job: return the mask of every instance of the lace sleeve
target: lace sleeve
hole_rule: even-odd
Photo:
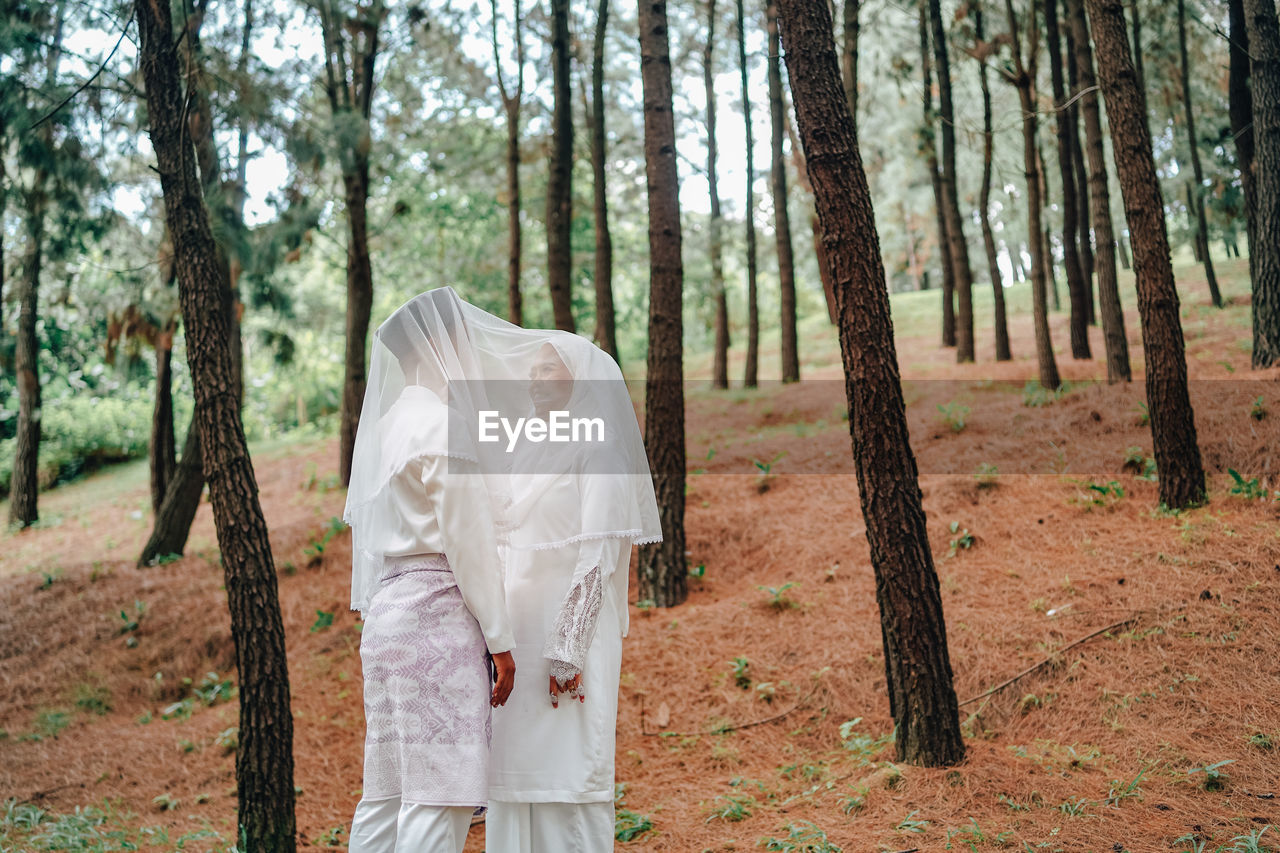
[[[603,577],[600,567],[596,566],[589,571],[571,588],[564,601],[544,647],[543,657],[551,661],[550,673],[562,686],[582,671],[593,636],[602,602]]]

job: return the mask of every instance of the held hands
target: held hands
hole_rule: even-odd
[[[551,702],[554,707],[558,707],[560,694],[565,694],[571,699],[576,697],[581,702],[585,702],[585,688],[582,682],[582,676],[580,672],[567,681],[559,682],[554,675],[549,676],[549,686]]]
[[[492,708],[505,704],[513,688],[516,666],[510,650],[491,655],[496,672],[496,676],[490,702]]]

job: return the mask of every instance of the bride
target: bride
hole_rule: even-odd
[[[514,660],[520,675],[506,705],[494,713],[488,811],[486,815],[486,849],[492,853],[593,853],[614,847],[614,759],[621,643],[628,626],[627,597],[631,544],[662,541],[656,504],[644,448],[632,404],[617,364],[603,351],[576,335],[552,332],[534,354],[529,370],[528,396],[535,416],[547,422],[557,412],[586,425],[567,442],[539,440],[528,432],[516,446],[510,464],[511,505],[504,585],[515,639]]]

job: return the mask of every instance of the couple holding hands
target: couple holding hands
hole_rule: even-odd
[[[353,530],[352,608],[362,612],[361,653],[366,724],[363,789],[349,836],[352,853],[461,852],[473,815],[484,811],[488,853],[599,853],[613,848],[614,755],[621,640],[628,628],[627,593],[631,545],[662,541],[645,450],[629,395],[616,361],[585,339],[562,331],[522,329],[471,305],[445,286],[420,294],[397,310],[376,330],[344,517]],[[505,412],[544,422],[556,414],[573,418],[572,433],[552,436],[529,429],[514,440],[494,440],[480,425]]]

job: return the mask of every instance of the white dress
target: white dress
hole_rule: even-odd
[[[623,478],[604,474],[514,475],[512,481],[514,499],[509,547],[506,553],[505,588],[515,640],[516,684],[508,703],[494,712],[486,840],[490,853],[539,853],[543,851],[596,853],[613,846],[614,759],[621,642],[626,623],[626,600],[631,542],[628,535],[582,537],[582,516],[549,508],[606,506],[627,497]],[[562,695],[557,708],[550,701],[548,675],[566,677],[581,671],[585,695],[583,702]]]

